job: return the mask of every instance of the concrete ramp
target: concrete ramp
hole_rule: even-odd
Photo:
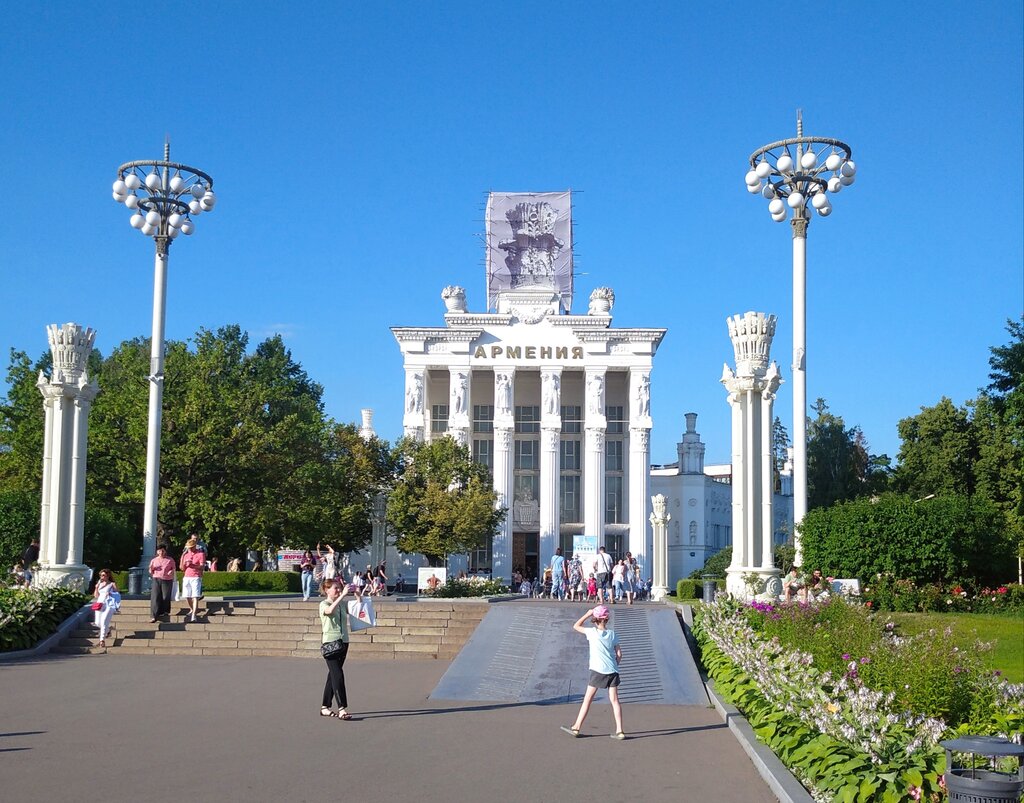
[[[588,608],[577,603],[525,600],[494,604],[431,694],[430,699],[493,702],[553,703],[580,702],[585,691],[589,674],[587,639],[571,629],[574,622]],[[623,653],[619,694],[623,703],[708,706],[709,702],[675,611],[659,605],[612,606],[611,627],[618,633]],[[607,700],[607,693],[599,690],[596,700]]]

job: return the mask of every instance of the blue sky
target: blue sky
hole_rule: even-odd
[[[795,109],[803,108],[805,133],[848,141],[859,169],[857,183],[835,198],[832,217],[811,222],[808,244],[808,398],[825,397],[835,413],[862,427],[874,452],[898,452],[897,422],[947,395],[960,404],[987,383],[989,346],[1006,343],[1005,321],[1024,310],[1022,211],[1022,6],[1018,0],[979,3],[723,4],[685,3],[212,3],[143,7],[133,3],[21,5],[7,9],[0,37],[0,94],[4,99],[0,168],[7,188],[0,217],[0,269],[4,278],[0,347],[43,352],[46,324],[73,320],[98,329],[97,347],[106,353],[123,340],[151,332],[153,248],[109,195],[116,167],[124,161],[160,157],[165,134],[171,134],[173,158],[212,174],[219,199],[215,212],[198,218],[195,237],[175,241],[170,258],[166,336],[182,340],[201,328],[238,322],[256,341],[278,331],[310,375],[324,385],[327,412],[341,421],[358,421],[360,407],[374,407],[378,434],[393,441],[401,432],[403,372],[391,325],[442,325],[441,287],[462,284],[472,310],[484,309],[483,207],[487,190],[575,190],[576,312],[585,312],[589,290],[605,284],[617,293],[613,325],[667,327],[652,378],[652,462],[672,462],[687,411],[697,412],[709,463],[729,459],[729,413],[719,376],[733,356],[724,319],[751,308],[779,315],[773,356],[791,377],[791,231],[771,221],[765,201],[744,191],[748,155],[762,144],[795,135]],[[781,389],[776,411],[792,430],[789,384]]]

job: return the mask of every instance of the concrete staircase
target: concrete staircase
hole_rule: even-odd
[[[127,654],[320,657],[321,627],[317,613],[317,600],[203,600],[198,623],[184,623],[185,603],[173,602],[171,622],[150,623],[149,600],[125,600],[112,621],[115,629],[106,640],[106,653]],[[374,598],[377,626],[351,635],[349,659],[454,659],[489,609],[486,601],[396,601]],[[91,618],[83,622],[54,652],[75,654],[102,653]]]

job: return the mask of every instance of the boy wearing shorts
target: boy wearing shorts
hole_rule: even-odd
[[[616,730],[610,737],[617,740],[625,739],[622,721],[621,707],[618,697],[618,688],[620,680],[618,668],[622,655],[618,637],[614,630],[608,627],[610,612],[608,607],[602,604],[588,611],[574,623],[573,629],[587,637],[589,644],[589,665],[590,675],[588,685],[575,723],[570,727],[561,726],[561,729],[574,737],[578,737],[583,723],[588,713],[598,688],[607,688],[615,720]],[[585,627],[584,624],[591,617],[595,627]]]

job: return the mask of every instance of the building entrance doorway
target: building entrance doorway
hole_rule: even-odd
[[[512,567],[521,569],[525,577],[531,580],[539,576],[540,570],[539,547],[539,534],[535,532],[530,533],[524,532],[513,532]]]

